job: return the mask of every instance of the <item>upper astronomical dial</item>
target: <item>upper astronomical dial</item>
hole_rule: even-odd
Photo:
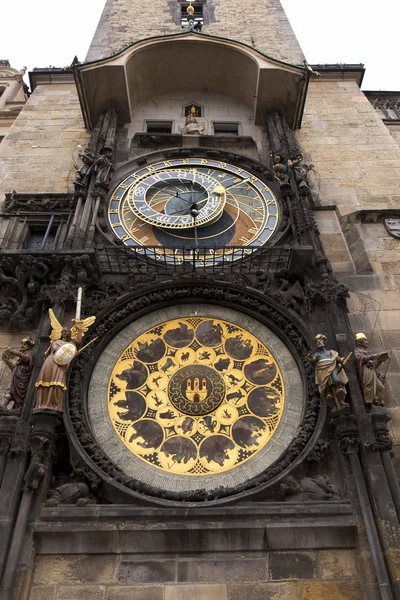
[[[245,248],[246,253],[251,253],[268,242],[277,230],[279,219],[279,205],[271,189],[255,175],[239,166],[219,161],[202,158],[178,158],[159,162],[133,172],[113,192],[109,206],[109,221],[115,235],[130,247],[152,247],[146,251],[147,256],[153,255],[175,263],[183,262],[193,250],[206,249],[198,260],[206,265],[238,258],[237,249]]]
[[[166,169],[143,178],[138,184],[132,184],[128,194],[128,204],[134,214],[150,225],[170,229],[180,228],[185,229],[195,226],[201,227],[218,218],[223,211],[226,199],[225,189],[216,179],[196,170],[176,169]]]

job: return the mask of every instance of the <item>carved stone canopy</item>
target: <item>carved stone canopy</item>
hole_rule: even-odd
[[[149,38],[135,43],[106,59],[77,66],[75,72],[78,91],[86,125],[89,129],[93,128],[100,114],[110,106],[115,106],[121,123],[131,122],[131,107],[153,96],[182,90],[191,91],[202,90],[214,93],[223,93],[250,107],[254,112],[255,125],[263,125],[266,114],[276,109],[282,112],[291,128],[295,129],[300,126],[309,73],[305,68],[284,63],[269,57],[245,44],[210,35],[186,32],[169,36]],[[196,64],[196,69],[187,69],[190,63]]]

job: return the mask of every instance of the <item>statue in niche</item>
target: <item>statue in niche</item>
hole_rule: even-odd
[[[368,344],[367,336],[363,333],[357,333],[355,337],[356,348],[354,353],[359,381],[362,390],[364,402],[367,407],[374,405],[383,406],[386,399],[386,391],[384,385],[384,381],[385,377],[378,371],[380,365],[390,360],[390,356],[388,351],[376,354],[370,354],[367,352]]]
[[[2,359],[11,371],[11,378],[9,387],[0,406],[3,409],[7,409],[9,402],[14,402],[13,409],[21,413],[23,407],[33,367],[33,347],[35,343],[31,336],[21,340],[21,345],[19,350],[15,350],[8,348],[2,353]]]
[[[63,394],[66,389],[66,373],[69,365],[78,353],[78,349],[86,332],[95,321],[95,317],[90,317],[86,319],[82,320],[78,317],[73,319],[74,325],[72,328],[62,327],[51,308],[49,313],[52,330],[50,337],[51,344],[45,354],[45,361],[40,371],[36,385],[36,400],[35,409],[48,410],[63,411]]]
[[[297,185],[300,196],[305,196],[309,193],[310,189],[308,183],[308,172],[314,168],[313,164],[308,165],[303,162],[303,157],[300,153],[297,157],[290,161],[288,161],[288,166],[292,168],[294,172]]]
[[[193,105],[187,115],[185,125],[182,130],[183,135],[204,135],[204,125],[200,125],[197,120],[198,115],[198,111],[196,109],[194,105]]]
[[[321,397],[331,409],[336,410],[349,406],[345,401],[347,395],[346,386],[348,379],[344,369],[345,365],[353,354],[351,353],[345,358],[340,358],[337,351],[326,349],[327,337],[322,334],[318,334],[315,339],[317,348],[315,354],[309,353],[308,358],[315,366],[315,380]]]

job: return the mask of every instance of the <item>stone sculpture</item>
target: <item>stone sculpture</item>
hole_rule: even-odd
[[[315,380],[321,397],[331,409],[339,409],[349,405],[345,402],[347,393],[346,386],[348,379],[344,367],[351,355],[345,358],[340,358],[337,351],[326,349],[327,337],[322,334],[318,334],[315,339],[317,348],[315,354],[309,353],[308,358],[315,366]]]
[[[354,353],[358,376],[363,395],[364,402],[367,407],[371,407],[373,404],[383,406],[386,398],[386,391],[384,385],[384,376],[379,373],[378,368],[382,363],[386,362],[390,359],[389,352],[386,351],[378,354],[370,354],[367,352],[368,342],[366,335],[360,332],[356,334],[355,338],[356,344],[356,348]]]
[[[28,337],[21,340],[21,345],[19,350],[15,350],[8,348],[2,353],[2,359],[11,371],[11,378],[9,387],[0,406],[3,409],[7,409],[8,404],[13,401],[14,402],[13,409],[21,412],[23,407],[33,367],[33,354],[32,349],[35,343],[32,338]]]
[[[50,336],[51,343],[45,355],[46,359],[40,371],[36,385],[36,400],[35,409],[63,411],[63,394],[66,389],[66,373],[69,365],[78,353],[78,348],[82,341],[84,334],[95,321],[95,317],[90,317],[86,319],[82,320],[78,317],[72,320],[75,324],[72,328],[62,327],[51,308],[49,310],[50,320],[52,328],[52,332]]]

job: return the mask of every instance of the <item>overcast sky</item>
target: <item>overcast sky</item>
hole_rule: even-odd
[[[399,50],[398,46],[400,15],[400,0],[382,0],[379,4],[362,0],[339,0],[329,3],[325,0],[281,0],[309,63],[365,63],[366,73],[363,85],[364,90],[400,90]],[[0,41],[0,59],[9,59],[13,67],[19,68],[26,65],[30,71],[34,67],[45,67],[51,65],[61,67],[70,64],[75,54],[83,61],[106,0],[69,0],[65,2],[50,0],[21,0],[17,2],[6,2],[0,11],[3,24]]]

